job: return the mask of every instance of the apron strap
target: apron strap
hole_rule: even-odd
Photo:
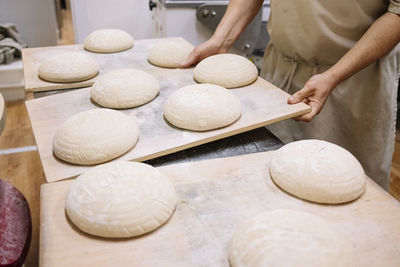
[[[322,69],[331,67],[329,66],[325,66],[306,64],[303,62],[299,62],[293,59],[282,56],[284,60],[290,62],[290,66],[287,72],[282,80],[277,87],[282,88],[289,89],[292,83],[293,78],[296,71],[299,65],[306,65],[311,68],[312,72],[312,74],[310,77],[319,73],[320,69],[321,66],[323,68]]]
[[[288,88],[292,82],[294,75],[295,72],[297,68],[298,64],[299,63],[292,59],[290,59],[290,63],[291,63],[290,67],[284,78],[283,78],[281,82],[278,86],[279,88],[283,88],[286,85]]]

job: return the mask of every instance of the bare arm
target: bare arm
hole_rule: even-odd
[[[287,103],[292,104],[297,103],[302,101],[310,105],[313,111],[297,118],[299,120],[310,122],[321,110],[329,95],[337,85],[390,52],[400,41],[400,16],[391,12],[387,12],[376,20],[358,42],[334,65],[324,73],[312,76],[306,83],[304,87],[289,98]]]
[[[384,56],[400,42],[400,16],[394,13],[387,12],[375,21],[368,30],[350,51],[343,56],[329,71],[338,83],[342,82],[357,72]]]
[[[245,28],[255,16],[262,5],[263,0],[231,0],[227,8],[226,12],[213,35],[209,40],[195,48],[188,58],[187,61],[182,63],[182,67],[188,67],[207,57],[215,54],[227,52],[231,46],[238,38]]]

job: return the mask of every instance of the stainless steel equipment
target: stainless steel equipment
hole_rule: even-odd
[[[248,57],[257,56],[263,56],[267,44],[270,39],[266,30],[266,25],[269,13],[269,1],[265,1],[262,9],[257,14],[255,17],[246,28],[234,45],[239,50]],[[196,16],[199,21],[213,32],[214,32],[226,11],[227,5],[226,3],[222,3],[215,1],[217,3],[208,3],[200,5],[197,9]]]
[[[217,1],[209,0],[205,1],[193,0],[149,0],[149,7],[152,11],[153,23],[153,37],[165,37],[182,36],[190,42],[197,45],[209,39],[212,35],[220,21],[225,13],[229,1]],[[266,30],[266,25],[269,17],[270,7],[270,1],[264,1],[263,7],[247,27],[240,37],[235,43],[233,47],[234,52],[239,53],[252,59],[259,68],[259,62],[264,54],[265,48],[269,40],[268,34]]]

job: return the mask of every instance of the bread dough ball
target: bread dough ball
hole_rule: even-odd
[[[194,68],[194,79],[201,83],[209,83],[219,85],[228,88],[234,88],[249,85],[257,79],[258,75],[258,71],[255,65],[251,61],[244,57],[233,54],[217,54],[204,59]]]
[[[180,64],[184,62],[195,47],[183,39],[179,39],[175,40],[162,41],[158,42],[149,52],[148,57],[149,62],[155,65],[162,67],[172,68],[176,68],[180,67]]]
[[[177,201],[177,197],[173,185],[165,175],[157,169],[147,164],[132,162],[119,161],[97,166],[78,177],[72,184],[66,197],[66,212],[71,221],[80,229],[85,232],[97,236],[113,238],[123,238],[141,235],[156,229],[167,221],[174,211]]]
[[[209,84],[196,84],[183,87],[169,96],[164,106],[164,116],[170,123],[177,127],[190,130],[199,131],[205,131],[222,127],[229,125],[238,120],[241,115],[241,104],[237,97],[230,91],[220,86]]]
[[[66,120],[57,131],[53,140],[53,152],[59,158],[67,162],[83,165],[88,165],[102,163],[115,158],[123,154],[132,148],[137,142],[139,135],[139,129],[135,118],[129,116],[121,112],[109,109],[94,109],[82,112],[75,115]]]
[[[359,162],[351,153],[339,146],[328,142],[317,140],[304,140],[290,143],[282,147],[276,151],[270,163],[270,174],[274,182],[284,190],[300,198],[319,203],[331,203],[331,204],[348,202],[357,198],[364,192],[366,183],[366,177],[363,169]]]
[[[351,243],[333,229],[327,221],[313,214],[292,210],[283,210],[277,210],[269,211],[256,216],[247,221],[236,230],[231,241],[229,252],[229,260],[232,267],[257,267],[272,266],[321,267],[353,266],[353,247]]]
[[[97,75],[99,71],[99,67],[97,63],[93,58],[86,54],[81,52],[67,52],[63,53],[59,53],[51,56],[41,62],[38,70],[38,74],[40,78],[47,81],[56,82],[61,82],[65,83],[74,82],[84,81],[89,79]]]
[[[85,49],[93,52],[106,53],[110,53],[122,51],[132,48],[134,45],[134,40],[132,36],[128,33],[122,30],[118,29],[100,29],[92,32],[86,37],[84,41],[84,45]]]
[[[114,108],[130,108],[142,105],[150,101],[156,97],[159,92],[160,88],[158,80],[151,75],[143,71],[134,69],[117,69],[107,73],[98,78],[91,91],[91,99],[103,107]]]

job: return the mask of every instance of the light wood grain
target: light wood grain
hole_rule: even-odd
[[[24,69],[25,89],[27,92],[34,91],[32,92],[46,91],[87,87],[93,85],[94,81],[102,74],[111,70],[122,68],[134,68],[146,71],[151,70],[160,69],[147,61],[147,53],[151,47],[158,42],[164,40],[168,40],[179,39],[179,36],[175,38],[154,39],[136,40],[134,47],[128,50],[116,53],[95,53],[85,50],[81,44],[75,45],[54,46],[50,47],[28,48],[22,50],[22,57]],[[93,57],[99,65],[100,70],[98,75],[95,77],[86,81],[70,83],[57,83],[44,81],[38,77],[38,69],[41,61],[52,55],[72,51],[79,51]]]
[[[178,129],[168,124],[163,117],[162,107],[168,96],[182,86],[195,83],[192,77],[192,69],[157,69],[149,72],[159,80],[161,89],[158,97],[149,103],[137,108],[122,110],[121,111],[131,116],[136,116],[140,127],[140,135],[139,140],[135,147],[124,155],[117,159],[143,161],[161,156],[250,130],[282,120],[298,116],[308,112],[310,107],[302,103],[291,105],[287,104],[288,94],[264,80],[260,78],[254,83],[248,86],[230,90],[240,99],[242,106],[242,116],[238,121],[227,127],[205,132],[196,132]],[[52,140],[56,131],[64,121],[73,115],[97,107],[90,99],[90,88],[87,88],[27,101],[26,104],[31,121],[33,130],[47,181],[51,182],[79,175],[90,167],[70,164],[57,159],[52,152]]]
[[[31,126],[26,107],[23,100],[15,101],[6,102],[7,119],[5,121],[5,126],[0,138],[0,150],[28,146],[34,146],[35,142]]]
[[[74,32],[72,20],[72,14],[70,9],[61,9],[62,21],[63,21],[61,29],[60,28],[61,34],[60,38],[61,37],[58,41],[58,45],[67,45],[74,44],[75,42],[74,36]],[[65,2],[68,4],[69,0]]]
[[[27,267],[33,267],[38,266],[39,250],[40,200],[39,195],[41,184],[45,183],[45,180],[38,152],[36,151],[23,152],[8,154],[1,154],[6,149],[10,149],[36,145],[24,101],[14,101],[12,102],[6,102],[7,118],[3,132],[0,136],[0,178],[10,183],[18,189],[24,195],[28,202],[30,208],[32,223],[32,237],[29,251],[24,264]]]
[[[6,111],[5,102],[3,97],[1,93],[0,94],[0,134],[1,134],[4,128],[6,119]]]
[[[392,162],[390,177],[390,182],[389,191],[396,199],[400,200],[400,130],[397,130],[396,132],[395,147]]]
[[[42,185],[41,191],[41,219],[40,266],[190,266],[228,266],[227,255],[228,244],[235,228],[246,219],[265,211],[282,208],[306,211],[320,216],[328,220],[337,231],[351,240],[355,251],[355,266],[400,266],[399,248],[400,232],[400,204],[370,179],[367,182],[366,192],[358,200],[342,205],[323,205],[307,202],[291,196],[280,190],[269,178],[268,163],[273,152],[264,152],[243,156],[167,166],[160,168],[174,184],[180,200],[171,219],[159,229],[143,237],[115,240],[98,238],[85,234],[68,222],[64,210],[65,197],[72,180]]]
[[[26,152],[4,155],[0,155],[0,178],[10,183],[14,186],[24,195],[28,202],[31,214],[32,224],[32,238],[28,254],[25,263],[25,267],[33,267],[38,266],[39,250],[39,238],[40,216],[40,199],[39,197],[40,187],[45,181],[44,176],[37,151]]]

